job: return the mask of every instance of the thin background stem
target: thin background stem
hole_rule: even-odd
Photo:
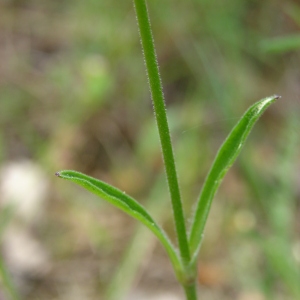
[[[150,88],[160,139],[169,188],[170,192],[177,235],[180,252],[184,265],[188,266],[190,259],[190,252],[188,244],[185,222],[182,206],[180,193],[176,169],[169,128],[168,124],[162,87],[158,65],[148,12],[145,0],[134,0],[137,19],[143,51],[146,67]]]

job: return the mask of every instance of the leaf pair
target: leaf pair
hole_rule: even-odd
[[[233,129],[219,150],[203,186],[196,208],[189,238],[189,245],[192,259],[191,264],[195,264],[201,243],[204,229],[213,198],[220,184],[222,179],[239,154],[244,143],[255,123],[269,105],[280,97],[275,95],[261,100],[250,107]],[[141,222],[149,228],[157,237],[165,248],[169,256],[178,277],[184,272],[182,261],[177,251],[162,229],[149,214],[143,206],[142,206],[134,199],[118,189],[108,184],[91,177],[75,171],[65,170],[56,173],[57,176],[74,182],[114,205]]]

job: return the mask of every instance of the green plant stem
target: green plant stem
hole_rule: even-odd
[[[192,284],[191,284],[183,286],[185,294],[186,299],[189,300],[197,300],[197,295],[196,284],[194,283]]]
[[[149,17],[145,0],[134,0],[137,19],[144,56],[150,88],[160,139],[163,155],[172,204],[176,230],[181,257],[184,265],[187,266],[190,260],[190,252],[188,244],[185,222],[182,206],[180,193],[176,169],[169,128],[168,124],[162,87],[156,55]]]
[[[190,285],[184,286],[184,289],[186,297],[187,300],[197,300],[196,286],[197,285],[194,284]]]

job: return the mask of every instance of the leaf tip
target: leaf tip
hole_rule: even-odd
[[[273,96],[275,100],[277,100],[281,98],[281,96],[276,94]]]
[[[57,172],[56,171],[55,176],[60,177],[61,177],[61,176],[60,172]]]

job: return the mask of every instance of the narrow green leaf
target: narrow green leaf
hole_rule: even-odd
[[[177,253],[174,247],[164,232],[161,228],[153,219],[142,205],[141,205],[134,199],[118,189],[106,183],[76,171],[68,170],[64,170],[56,173],[56,176],[61,178],[69,180],[76,183],[110,203],[119,208],[134,218],[138,220],[148,227],[156,236],[164,246],[167,252],[178,275],[180,275],[182,271],[182,267],[181,262]]]
[[[220,184],[222,179],[237,157],[240,152],[243,145],[250,132],[258,118],[259,118],[269,105],[279,98],[279,96],[275,95],[261,100],[256,103],[249,108],[231,132],[217,153],[215,160],[206,178],[197,204],[195,213],[190,233],[189,240],[190,249],[192,254],[192,263],[194,263],[197,257],[203,237],[203,233],[213,198]]]

